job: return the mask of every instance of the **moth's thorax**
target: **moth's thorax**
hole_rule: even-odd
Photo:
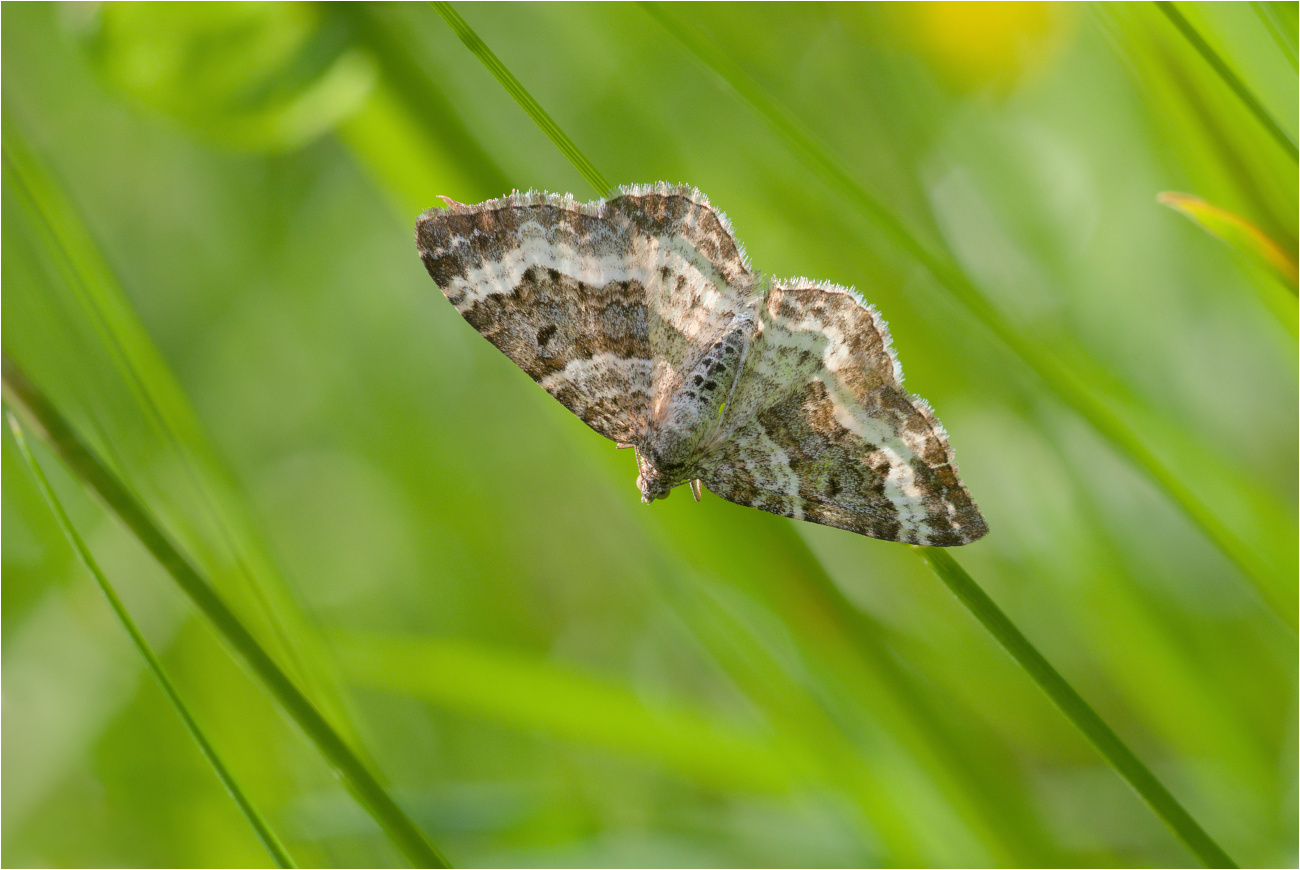
[[[668,490],[695,477],[695,466],[711,445],[712,438],[721,428],[727,400],[743,363],[744,352],[752,340],[758,322],[752,312],[741,312],[728,327],[695,361],[680,372],[667,373],[669,379],[654,405],[645,438],[640,446],[638,484],[647,500],[665,496]]]

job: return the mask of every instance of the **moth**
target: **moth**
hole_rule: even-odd
[[[635,449],[642,502],[651,503],[685,483],[698,501],[703,487],[730,502],[891,541],[937,546],[965,545],[986,534],[987,525],[960,478],[945,431],[925,401],[906,392],[885,321],[850,288],[799,278],[775,281],[756,272],[724,216],[694,187],[661,185],[623,187],[610,199],[580,204],[571,196],[528,191],[469,206],[443,198],[447,208],[426,210],[415,224],[418,252],[435,284],[468,323],[581,420],[620,447]]]

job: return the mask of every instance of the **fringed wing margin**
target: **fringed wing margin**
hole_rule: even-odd
[[[887,328],[876,312],[848,288],[799,280],[774,284],[764,304],[761,329],[736,390],[736,423],[704,462],[703,482],[714,494],[737,503],[886,540],[937,546],[956,546],[972,542],[987,533],[987,525],[960,479],[946,433],[925,402],[905,392]]]

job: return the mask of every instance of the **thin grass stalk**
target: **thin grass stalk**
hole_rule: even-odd
[[[705,36],[669,15],[661,4],[643,3],[643,8],[748,102],[809,166],[871,216],[901,248],[911,254],[955,299],[1018,356],[1047,386],[1151,479],[1247,578],[1270,609],[1295,633],[1299,625],[1293,601],[1285,600],[1271,581],[1272,572],[1259,556],[1215,515],[1143,442],[1119,416],[1095,397],[1078,375],[1014,327],[993,306],[970,279],[950,262],[929,250],[905,224],[837,163],[825,146],[809,135],[790,113],[767,96],[759,85],[745,72],[710,43]]]
[[[1300,69],[1298,62],[1294,35],[1291,39],[1287,39],[1286,26],[1276,8],[1269,2],[1260,2],[1260,0],[1253,0],[1252,6],[1282,53],[1295,72]]]
[[[380,784],[372,772],[261,645],[150,514],[148,510],[86,444],[61,413],[5,352],[3,356],[3,385],[6,400],[25,414],[45,441],[82,483],[90,488],[127,527],[164,568],[237,657],[311,741],[344,784],[412,864],[418,867],[449,867],[448,862]]]
[[[918,842],[912,830],[899,830],[897,807],[879,793],[879,758],[862,758],[853,735],[832,698],[841,693],[858,705],[870,697],[870,715],[911,757],[997,865],[1019,866],[1054,851],[1036,824],[1008,809],[1007,794],[983,776],[962,755],[950,729],[888,647],[888,631],[847,600],[792,524],[774,525],[765,546],[775,569],[770,583],[754,577],[758,594],[799,640],[800,655],[837,689],[828,693],[815,690],[798,669],[763,645],[754,628],[707,590],[691,582],[671,581],[662,586],[680,617],[748,697],[757,703],[774,725],[802,733],[832,783],[860,804],[886,851],[888,863],[904,866],[917,865]],[[663,546],[671,547],[681,542],[663,538]],[[902,821],[917,825],[904,814]]]
[[[913,546],[913,550],[935,571],[967,608],[1096,747],[1121,776],[1132,785],[1152,808],[1205,865],[1211,867],[1233,867],[1237,866],[1100,717],[1047,661],[949,554],[941,548]],[[482,52],[474,52],[485,64],[487,56],[500,63],[462,19],[456,16],[459,25],[470,33],[472,39],[460,36],[467,46],[482,45]],[[521,90],[518,80],[506,72],[508,79]],[[569,137],[562,135],[564,141],[576,149]],[[446,3],[435,3],[454,14]],[[525,97],[535,105],[530,95]]]
[[[1157,0],[1156,5],[1168,19],[1263,127],[1270,136],[1286,151],[1293,161],[1300,160],[1300,150],[1251,90],[1236,74],[1227,63],[1200,34],[1170,0]]]
[[[261,814],[251,802],[204,733],[164,671],[161,663],[138,628],[71,521],[27,443],[22,428],[11,413],[6,416],[19,450],[57,522],[82,564],[94,578],[111,608],[193,740],[278,867],[293,868],[297,866],[284,846]]]
[[[603,198],[614,188],[580,150],[576,145],[478,36],[449,3],[435,0],[431,4],[457,36],[499,82],[597,192]]]
[[[1042,655],[983,590],[945,549],[914,546],[912,548],[1036,683],[1206,867],[1237,867],[1232,860],[1095,711]]]
[[[43,166],[27,143],[17,119],[6,112],[3,127],[3,168],[5,177],[76,300],[82,308],[142,415],[162,442],[172,451],[182,472],[235,563],[236,573],[264,618],[289,665],[315,693],[319,704],[331,715],[338,728],[350,729],[350,723],[333,682],[314,672],[295,643],[290,641],[282,613],[274,607],[264,584],[257,583],[251,565],[255,557],[234,532],[199,471],[199,461],[216,470],[219,479],[230,487],[233,478],[222,470],[167,367],[133,313],[115,276],[76,210],[47,167]],[[105,450],[112,450],[110,440],[98,433]],[[303,635],[298,643],[314,643],[312,635]],[[279,582],[271,591],[279,592],[283,582]]]
[[[431,140],[459,149],[455,156],[467,165],[475,165],[483,182],[489,189],[505,190],[510,186],[508,176],[495,159],[470,133],[419,57],[404,45],[400,34],[396,34],[385,6],[368,3],[333,3],[324,7],[327,12],[345,19],[379,66],[384,82],[409,108],[411,117]]]
[[[886,689],[891,702],[875,711],[878,716],[894,716],[900,741],[914,753],[953,803],[977,829],[977,834],[1001,855],[998,863],[1023,864],[1055,850],[1035,819],[1009,810],[1013,799],[1000,782],[978,776],[964,756],[951,726],[951,711],[939,711],[900,663],[890,646],[889,629],[848,599],[792,523],[782,536],[804,570],[798,580],[813,589],[818,602],[828,611],[826,615]],[[895,706],[897,714],[884,707]]]

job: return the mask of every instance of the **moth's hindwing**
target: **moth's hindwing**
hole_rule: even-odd
[[[763,329],[737,385],[740,420],[705,461],[701,477],[710,490],[732,502],[893,541],[942,546],[967,544],[987,533],[986,524],[960,479],[945,432],[924,401],[905,392],[887,328],[874,310],[846,288],[801,281],[774,284],[764,305]]]

